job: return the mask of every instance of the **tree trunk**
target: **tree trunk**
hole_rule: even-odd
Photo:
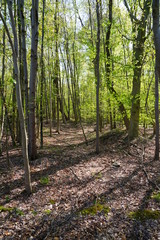
[[[41,42],[42,40],[41,47],[41,58],[40,62],[41,66],[41,78],[40,76],[41,81],[41,85],[40,100],[40,137],[41,135],[40,140],[40,144],[42,149],[43,147],[43,89],[44,73],[44,22],[45,6],[45,0],[43,0],[43,4],[42,17],[42,37]]]
[[[22,34],[22,44],[23,66],[24,79],[25,87],[25,115],[27,126],[27,131],[29,127],[28,108],[28,73],[27,58],[26,41],[26,31],[25,27],[24,10],[24,0],[18,0],[18,5],[21,22]]]
[[[144,3],[143,11],[141,19],[137,22],[133,22],[133,24],[137,24],[137,35],[135,38],[135,42],[133,45],[133,59],[134,69],[133,78],[132,97],[132,102],[131,113],[129,129],[128,135],[130,140],[133,139],[138,136],[139,132],[139,123],[140,103],[140,95],[141,79],[141,75],[143,63],[144,44],[146,39],[146,33],[147,19],[149,15],[151,3],[151,0],[145,0]]]
[[[56,105],[57,121],[57,132],[60,133],[60,124],[59,111],[60,107],[58,106],[60,106],[59,93],[59,59],[58,46],[58,42],[59,26],[59,18],[58,13],[59,15],[59,9],[58,4],[59,4],[58,0],[56,0],[56,6],[54,19],[55,23],[55,32],[56,46],[55,53],[56,57],[55,64],[55,77],[54,81],[56,90]]]
[[[0,11],[0,17],[4,25],[6,32],[8,36],[9,40],[12,50],[13,56],[13,60],[15,75],[16,84],[16,88],[17,102],[19,115],[21,127],[22,141],[22,151],[24,160],[25,178],[25,188],[28,193],[31,193],[32,191],[30,173],[30,169],[28,155],[28,147],[27,136],[26,131],[25,122],[22,104],[21,93],[21,89],[19,76],[18,63],[18,59],[17,61],[18,55],[18,44],[17,35],[16,31],[15,24],[12,11],[12,2],[9,0],[7,0],[9,12],[10,17],[12,26],[12,30],[14,38],[14,46],[8,29],[8,28],[4,19]]]
[[[155,152],[155,160],[159,160],[159,90],[160,72],[160,35],[159,18],[160,17],[159,12],[159,0],[153,0],[152,10],[153,12],[153,23],[154,41],[156,53],[155,68],[155,111],[156,129],[156,135]]]
[[[100,53],[100,1],[96,0],[96,7],[97,23],[97,34],[96,51],[95,68],[95,74],[97,83],[96,86],[96,152],[98,155],[99,151],[99,93],[100,77],[99,65]]]
[[[107,23],[108,29],[107,27],[106,38],[105,48],[106,56],[105,66],[106,74],[106,80],[108,89],[115,99],[117,101],[119,110],[122,115],[125,126],[128,131],[129,128],[129,121],[126,110],[123,103],[119,100],[119,97],[115,89],[114,88],[113,83],[110,79],[111,67],[111,60],[110,43],[110,39],[112,23],[112,17],[113,1],[111,0],[109,0],[109,22]]]
[[[29,128],[28,132],[29,138],[29,157],[32,161],[33,160],[35,159],[37,155],[36,136],[35,117],[35,103],[36,85],[37,71],[38,65],[37,56],[38,36],[38,7],[39,1],[37,0],[32,0],[31,20],[32,31],[31,48],[31,61],[30,76],[29,95]]]
[[[2,104],[1,118],[1,122],[0,131],[0,157],[2,154],[2,142],[4,127],[4,118],[5,120],[4,115],[4,109]]]

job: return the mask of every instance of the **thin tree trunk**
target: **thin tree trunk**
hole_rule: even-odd
[[[96,89],[96,152],[98,155],[99,151],[99,92],[100,76],[99,66],[100,54],[100,1],[98,0],[96,0],[96,6],[97,22],[97,34],[96,51],[95,68],[95,73],[97,82]]]
[[[7,123],[5,127],[6,141],[5,143],[6,147],[6,160],[8,168],[10,168],[10,163],[9,156],[9,152],[8,139],[8,128]]]
[[[8,112],[8,108],[6,104],[6,102],[3,91],[2,90],[0,86],[0,92],[2,99],[3,105],[5,109],[6,114],[7,122],[9,129],[12,141],[12,145],[15,146],[16,146],[15,137],[13,129],[11,125],[11,124]]]
[[[71,61],[69,53],[69,47],[68,36],[67,38],[65,34],[66,42],[66,50],[65,48],[66,52],[67,62],[67,67],[65,67],[67,73],[68,72],[70,71],[71,85],[70,91],[71,95],[72,104],[73,110],[75,121],[76,124],[78,121],[78,114],[76,110],[75,99],[75,84],[73,70]],[[67,79],[68,83],[68,86],[70,86],[68,77]],[[72,87],[72,92],[71,90]],[[68,75],[69,77],[69,74]]]
[[[35,159],[37,155],[36,136],[35,116],[35,104],[36,86],[37,72],[38,64],[37,57],[38,37],[38,9],[39,1],[37,0],[32,0],[31,20],[32,31],[31,50],[31,62],[30,75],[29,102],[29,128],[28,132],[29,136],[29,157],[32,161],[33,160]]]
[[[22,51],[22,26],[20,14],[21,16],[21,14],[19,10],[19,6],[14,6],[16,11],[16,7],[17,7],[17,14],[18,18],[17,16],[18,22],[17,20],[18,24],[18,47],[19,51],[18,55],[19,69],[20,78],[21,88],[22,94],[21,92],[22,100],[22,105],[24,109],[25,97],[24,99],[25,92],[24,85],[25,87],[24,82],[23,66]],[[17,5],[19,5],[18,1],[20,0],[17,0]]]
[[[13,56],[14,71],[15,71],[16,86],[17,102],[19,115],[21,127],[22,141],[22,149],[24,161],[25,177],[25,188],[28,193],[31,193],[32,191],[31,183],[30,170],[28,155],[28,147],[27,136],[26,131],[25,122],[22,104],[21,93],[20,78],[19,80],[18,62],[17,60],[18,56],[18,44],[17,35],[16,31],[15,24],[12,11],[12,2],[9,0],[7,0],[12,27],[12,31],[14,36],[14,46],[8,29],[8,28],[0,10],[0,17],[4,25],[12,50]]]
[[[56,54],[55,71],[55,79],[56,95],[56,101],[57,99],[56,103],[57,117],[57,132],[60,133],[60,120],[59,113],[60,105],[59,88],[59,59],[58,46],[58,42],[59,26],[59,15],[58,17],[59,11],[59,5],[58,7],[59,3],[58,0],[56,0],[56,6],[54,19],[55,23],[55,31],[56,45],[55,54]]]
[[[2,102],[1,107],[1,120],[0,124],[1,122],[0,129],[0,157],[2,153],[2,139],[3,135],[4,123],[4,100],[3,102],[4,94],[4,84],[5,68],[5,44],[6,40],[5,42],[6,37],[5,28],[3,28],[3,48],[2,63],[2,79],[0,79],[0,90]],[[4,1],[4,18],[6,21],[6,1]]]
[[[45,0],[43,0],[43,4],[42,17],[42,37],[41,42],[42,40],[41,47],[41,61],[40,59],[41,65],[41,82],[40,86],[41,84],[40,100],[40,144],[42,149],[43,147],[43,89],[44,73],[44,22],[45,6]]]
[[[89,20],[91,31],[91,39],[92,47],[94,47],[93,38],[93,31],[92,18],[91,5],[90,0],[88,0],[89,14]]]
[[[65,71],[67,82],[67,92],[68,100],[67,98],[68,102],[68,107],[67,111],[68,115],[67,119],[70,120],[70,96],[72,101],[73,100],[72,97],[71,88],[70,90],[69,75],[68,70],[65,62],[61,48],[60,47],[60,51],[62,58]]]
[[[26,31],[24,15],[24,0],[18,0],[18,5],[20,16],[21,21],[22,35],[22,47],[23,63],[24,80],[25,86],[25,115],[27,126],[27,131],[29,127],[28,109],[28,73],[27,58],[26,41]]]
[[[159,14],[159,0],[153,0],[152,10],[153,12],[153,23],[154,41],[156,53],[155,68],[155,111],[156,129],[156,134],[155,151],[155,160],[159,160],[159,89],[160,71],[160,57],[159,59],[160,53],[160,34],[159,19],[160,15]]]
[[[50,128],[50,137],[52,137],[52,82],[51,77],[50,64],[50,60],[49,47],[48,49],[48,60],[49,74],[49,96],[50,102],[49,100],[50,108],[49,114]]]
[[[0,157],[2,154],[2,142],[4,127],[4,118],[5,120],[4,113],[4,109],[2,105],[1,117],[2,116],[0,130]]]
[[[119,110],[122,115],[123,119],[125,125],[127,130],[129,129],[129,121],[126,110],[123,103],[119,100],[119,97],[115,89],[114,88],[113,83],[110,79],[111,67],[111,60],[110,43],[110,39],[112,23],[112,14],[113,4],[113,0],[109,0],[109,21],[107,25],[108,26],[106,34],[106,42],[105,46],[106,58],[105,64],[106,76],[106,80],[108,89],[115,99],[117,101]]]

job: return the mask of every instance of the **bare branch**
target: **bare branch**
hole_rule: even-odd
[[[139,20],[137,19],[135,15],[133,15],[132,11],[130,9],[126,0],[124,0],[124,4],[130,16],[132,22],[134,19],[134,21],[139,22]]]
[[[139,4],[139,8],[140,7],[143,12],[144,10],[144,9],[141,4],[140,0],[138,0]]]
[[[1,8],[0,11],[0,17],[4,25],[8,38],[12,49],[13,53],[15,53],[15,51],[12,39],[7,25],[5,20],[1,12]]]
[[[11,22],[12,30],[14,38],[14,47],[16,55],[17,57],[18,55],[18,43],[16,29],[14,18],[12,10],[12,1],[8,0],[7,0],[8,8]]]

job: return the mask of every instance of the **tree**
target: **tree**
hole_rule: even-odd
[[[41,45],[41,58],[40,62],[41,68],[41,91],[40,95],[41,93],[40,100],[40,128],[41,142],[40,140],[41,144],[41,148],[43,148],[43,84],[45,76],[44,75],[44,23],[45,7],[45,0],[43,0],[43,4],[42,17],[42,37],[41,42],[42,40]]]
[[[112,18],[113,1],[111,0],[109,0],[109,19],[107,23],[106,39],[105,46],[105,50],[106,58],[105,65],[106,77],[107,85],[108,89],[115,99],[117,101],[119,110],[122,115],[125,126],[128,131],[129,128],[129,121],[126,110],[123,103],[120,100],[118,95],[114,87],[113,83],[110,79],[111,67],[111,57],[110,40],[111,31],[113,16]]]
[[[55,70],[54,68],[55,72],[55,77],[54,81],[56,92],[56,97],[57,103],[56,101],[57,107],[56,105],[57,113],[57,132],[60,133],[60,123],[59,110],[60,104],[59,87],[59,73],[60,75],[59,68],[60,70],[59,63],[59,54],[58,49],[59,27],[59,4],[58,0],[56,0],[56,4],[54,20],[55,24],[55,42],[56,46],[55,53]]]
[[[35,101],[36,87],[36,83],[38,64],[37,57],[38,37],[38,9],[39,1],[37,0],[32,0],[31,20],[31,24],[32,30],[31,28],[32,33],[31,46],[31,60],[30,75],[29,94],[29,127],[28,131],[29,143],[29,157],[32,161],[33,160],[36,158],[37,154],[36,137],[35,118]]]
[[[22,49],[23,69],[24,76],[25,90],[25,110],[26,116],[25,114],[27,125],[27,130],[29,129],[29,125],[28,110],[28,69],[27,58],[26,41],[26,29],[25,25],[24,10],[24,0],[19,0],[17,1],[18,5],[18,9],[21,22],[22,38]]]
[[[96,50],[95,67],[95,74],[97,83],[96,84],[96,110],[97,108],[96,117],[96,152],[99,153],[99,94],[100,78],[100,72],[99,68],[100,60],[100,1],[98,0],[96,0],[96,7],[97,23],[97,35]]]
[[[140,98],[141,80],[141,76],[143,64],[144,46],[144,45],[146,38],[146,32],[147,22],[150,11],[151,4],[151,0],[145,0],[142,8],[140,4],[140,9],[142,9],[141,16],[140,20],[138,19],[137,18],[129,7],[127,2],[128,1],[124,0],[125,5],[129,13],[133,28],[133,35],[134,39],[133,46],[133,84],[131,96],[132,98],[132,102],[131,113],[129,129],[129,139],[132,139],[138,136],[139,132],[139,124],[140,104]]]
[[[17,34],[16,30],[15,23],[12,10],[12,1],[8,0],[7,1],[11,22],[12,30],[14,38],[14,44],[13,44],[9,30],[5,20],[0,10],[0,17],[4,25],[12,50],[13,58],[14,69],[14,73],[16,82],[16,93],[18,109],[19,116],[21,129],[22,139],[22,151],[24,160],[25,176],[25,188],[28,193],[31,193],[32,191],[31,180],[30,174],[30,170],[28,154],[28,145],[26,129],[25,124],[24,114],[22,105],[21,90],[20,80],[19,76],[18,61],[18,41]]]
[[[155,159],[158,160],[159,160],[159,89],[160,73],[160,57],[159,59],[160,53],[160,34],[159,17],[160,17],[159,12],[159,0],[153,0],[152,8],[153,16],[153,31],[154,35],[155,53],[156,58],[155,61],[155,111],[156,129],[156,142],[155,147],[156,145],[155,152]]]

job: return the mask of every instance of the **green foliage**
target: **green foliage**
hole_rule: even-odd
[[[43,212],[46,213],[48,215],[50,215],[52,211],[48,209]]]
[[[157,200],[155,201],[160,202],[160,192],[156,192],[158,193],[154,193],[152,196],[152,199]]]
[[[96,177],[94,178],[97,179],[101,179],[102,177],[102,173],[100,172],[98,173],[92,173],[92,176]]]
[[[23,211],[19,209],[14,207],[15,208],[11,207],[8,207],[0,206],[0,212],[7,212],[14,213],[12,212],[17,213],[15,214],[21,216],[25,214],[24,213]]]
[[[59,54],[59,59],[62,65],[60,71],[63,81],[62,87],[64,100],[65,104],[64,109],[65,115],[70,107],[70,117],[73,118],[74,114],[72,101],[74,95],[79,96],[80,109],[82,120],[90,123],[96,120],[96,90],[94,62],[96,55],[96,14],[93,1],[90,5],[92,22],[92,34],[91,29],[90,17],[88,14],[88,5],[87,1],[81,2],[70,1],[66,4],[59,2],[58,7],[59,14],[58,20],[59,24],[58,45],[59,51],[61,48],[62,54]],[[106,58],[106,54],[104,48],[106,30],[109,24],[107,10],[102,2],[101,37],[100,60],[100,110],[105,123],[109,120],[110,112],[113,116],[113,108],[115,111],[115,121],[122,121],[122,117],[119,112],[118,101],[122,102],[129,117],[132,104],[131,101],[132,84],[135,64],[133,57],[133,46],[136,42],[137,29],[133,29],[133,24],[127,12],[116,4],[113,4],[113,14],[114,16],[112,24],[110,43],[111,55],[111,69],[110,80],[114,87],[118,95],[117,99],[114,98],[113,93],[110,93],[107,87],[105,66]],[[140,124],[149,125],[153,123],[154,113],[154,81],[151,81],[154,74],[154,49],[153,37],[152,33],[146,38],[144,49],[145,60],[142,67],[141,88],[141,93],[140,95],[141,103]],[[55,58],[51,57],[55,55],[55,40],[57,37],[55,31],[55,23],[53,22],[55,11],[55,4],[48,0],[45,8],[44,41],[45,62],[46,94],[43,96],[43,109],[49,101],[50,97],[54,100],[55,96],[55,86],[51,85],[51,97],[50,95],[50,85],[54,80],[54,75],[55,69],[53,69]],[[5,73],[4,89],[6,97],[6,104],[8,108],[9,115],[12,116],[15,112],[16,105],[10,100],[13,93],[13,87],[15,83],[13,72],[12,64],[10,64],[12,58],[12,54],[10,48],[6,48],[6,58],[5,63],[7,67]],[[30,18],[31,0],[25,1],[25,13],[26,26],[28,30],[28,36],[31,36]],[[42,10],[43,6],[41,1],[39,5],[39,46],[41,47],[42,27]],[[31,37],[26,38],[27,48],[27,62],[30,66],[31,48]],[[36,95],[36,105],[39,106],[41,94],[40,80],[37,84]],[[77,8],[81,17],[82,11],[86,12],[86,16],[82,20],[84,27],[77,23]],[[130,1],[137,14],[142,15],[142,9],[135,2]],[[75,77],[71,79],[71,71],[67,70],[67,64],[72,66],[77,82],[73,82]],[[66,49],[68,52],[68,56],[70,63],[67,63],[67,56]],[[46,111],[51,112],[49,104]],[[68,90],[68,78],[71,92]],[[40,75],[41,70],[40,66],[38,70]],[[2,28],[0,34],[2,39]],[[38,49],[40,57],[40,47]],[[0,96],[0,106],[2,101]],[[45,121],[45,111],[43,110]],[[66,64],[66,70],[63,65]],[[2,47],[0,50],[2,52]]]
[[[47,185],[49,183],[49,179],[48,176],[44,176],[46,177],[42,177],[40,180],[40,183],[43,185]]]
[[[90,207],[86,208],[81,211],[80,210],[80,214],[84,216],[91,215],[93,216],[100,212],[100,213],[104,213],[105,215],[106,216],[107,216],[110,210],[109,207],[104,204],[96,203],[96,204]]]
[[[6,211],[11,212],[15,209],[14,208],[10,207],[8,207],[0,206],[0,212],[8,212]]]
[[[16,84],[16,80],[15,79],[11,77],[9,80],[10,83],[12,84]]]
[[[6,198],[5,198],[7,203],[10,202],[10,198],[7,194]]]
[[[37,215],[37,211],[33,210],[32,209],[32,213],[35,217]]]
[[[155,220],[160,218],[160,211],[156,210],[153,210],[145,209],[143,210],[138,210],[134,212],[131,212],[127,215],[131,218],[137,220],[144,221],[148,219],[153,219]]]
[[[50,202],[53,206],[56,202],[56,201],[52,199],[50,199]]]
[[[14,208],[14,210],[16,214],[16,215],[23,216],[24,214],[25,213],[21,210],[17,208]]]

